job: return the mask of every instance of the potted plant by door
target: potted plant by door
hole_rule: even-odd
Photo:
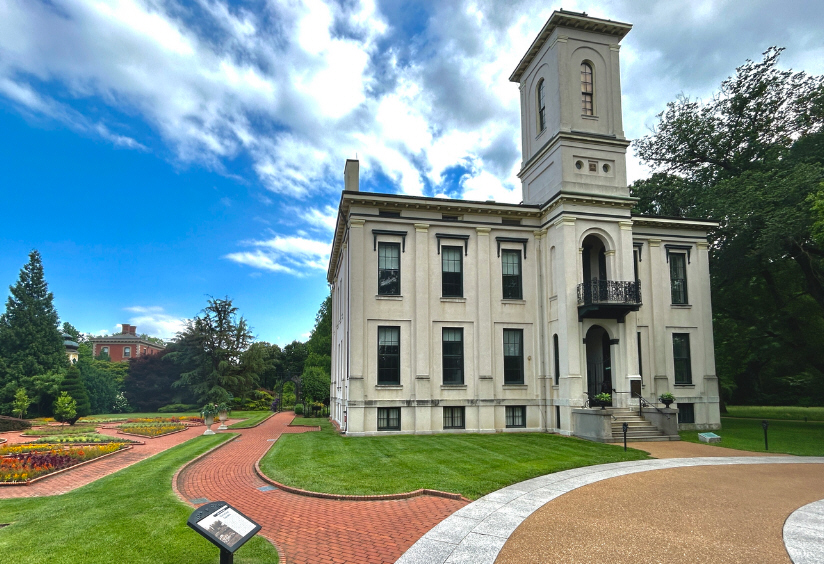
[[[671,404],[675,401],[675,397],[672,393],[668,392],[663,392],[659,397],[659,401],[664,404],[666,408],[669,408]]]
[[[218,412],[217,405],[213,403],[207,403],[201,410],[201,414],[207,429],[204,433],[204,435],[213,435],[216,433],[211,430],[211,426],[214,422],[214,417]]]
[[[612,403],[611,394],[604,392],[594,395],[594,398],[603,411],[608,404],[609,406]]]
[[[226,430],[229,428],[225,424],[225,422],[228,418],[229,407],[224,401],[217,406],[218,416],[220,423],[218,430]]]

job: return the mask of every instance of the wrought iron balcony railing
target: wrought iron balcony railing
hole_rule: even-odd
[[[641,295],[640,280],[632,281],[619,281],[594,279],[592,281],[579,284],[577,288],[577,297],[579,306],[585,306],[601,304],[610,305],[616,305],[623,304],[633,306],[641,305]]]

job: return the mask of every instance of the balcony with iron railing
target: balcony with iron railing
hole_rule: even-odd
[[[579,321],[585,318],[612,319],[621,320],[630,312],[639,310],[642,304],[641,297],[641,285],[640,280],[632,281],[618,281],[598,279],[594,279],[589,282],[579,284],[577,288],[578,309]]]

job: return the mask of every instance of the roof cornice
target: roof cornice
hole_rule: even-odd
[[[509,78],[510,82],[519,82],[524,73],[552,34],[558,28],[567,28],[595,32],[614,37],[617,43],[633,28],[631,24],[587,16],[586,13],[580,13],[561,10],[553,12]]]

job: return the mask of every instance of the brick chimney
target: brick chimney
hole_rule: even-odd
[[[133,326],[129,324],[122,324],[122,330],[121,334],[125,334],[136,335],[136,326]]]
[[[344,177],[344,189],[347,191],[359,191],[359,161],[355,159],[347,159],[345,164]]]

